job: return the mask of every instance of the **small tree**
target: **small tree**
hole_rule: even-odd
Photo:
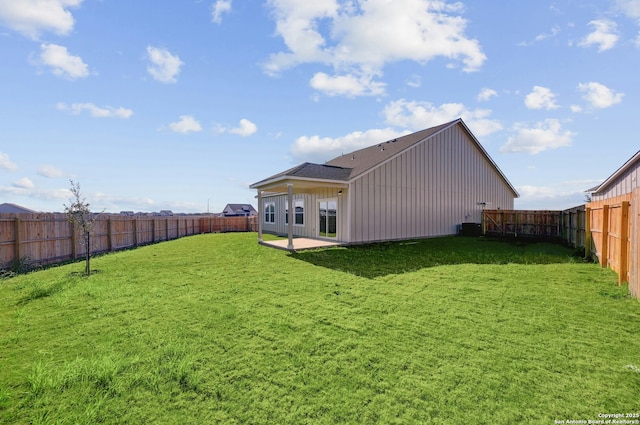
[[[70,205],[64,205],[68,221],[73,224],[74,230],[79,230],[82,234],[85,245],[86,254],[85,258],[86,262],[85,267],[85,275],[90,275],[90,256],[91,252],[90,245],[90,236],[94,226],[95,218],[89,208],[89,204],[82,196],[80,190],[80,184],[70,180],[71,188],[71,192],[73,196],[70,200]]]

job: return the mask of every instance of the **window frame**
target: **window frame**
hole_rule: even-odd
[[[305,209],[304,204],[304,199],[293,199],[294,211],[294,219],[293,226],[304,227],[304,218],[305,214],[304,209]],[[285,202],[285,224],[288,225],[288,216],[289,218],[288,210],[289,208],[288,203],[288,199]],[[299,204],[302,210],[301,212],[297,212],[296,209]]]
[[[264,210],[263,219],[264,224],[275,224],[275,202],[270,201],[268,202],[264,202]]]

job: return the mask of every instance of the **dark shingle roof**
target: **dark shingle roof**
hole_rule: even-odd
[[[351,179],[369,170],[379,164],[389,159],[419,142],[447,127],[458,120],[433,127],[375,145],[346,154],[342,155],[327,162],[326,165],[344,167],[348,167],[352,169],[350,177]]]
[[[293,177],[347,182],[364,173],[426,139],[451,126],[458,124],[462,125],[481,150],[488,162],[490,162],[507,185],[513,192],[515,197],[519,196],[517,192],[468,129],[461,118],[449,122],[387,141],[337,157],[323,164],[304,163],[251,185],[252,188],[260,187],[264,183]]]
[[[290,169],[274,175],[252,185],[253,186],[259,185],[261,183],[282,177],[292,177],[318,179],[327,180],[348,181],[351,174],[351,169],[347,168],[322,164],[317,164],[306,162]]]
[[[251,204],[227,204],[227,205],[224,210],[225,210],[229,209],[235,213],[240,214],[246,213],[249,212],[257,212]]]
[[[4,203],[0,204],[0,212],[5,213],[36,213],[36,211],[27,208],[11,203]]]

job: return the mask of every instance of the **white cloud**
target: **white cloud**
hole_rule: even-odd
[[[38,174],[44,177],[51,178],[55,178],[62,177],[66,174],[61,170],[51,165],[41,165],[38,170]]]
[[[362,2],[339,2],[335,0],[321,0],[310,2],[286,0],[269,0],[268,4],[271,8],[276,21],[276,34],[282,38],[288,49],[271,55],[264,67],[266,74],[274,75],[297,65],[307,63],[318,63],[332,66],[337,75],[315,74],[313,85],[326,87],[328,94],[367,95],[385,88],[378,82],[373,86],[361,84],[381,75],[386,63],[407,60],[415,61],[423,64],[439,57],[461,64],[464,72],[478,71],[486,59],[478,41],[465,35],[467,21],[461,17],[462,7],[461,3],[448,4],[443,1],[417,0],[398,0],[393,2],[377,0]]]
[[[314,75],[310,82],[310,84],[313,88],[330,96],[341,95],[348,97],[352,97],[366,95],[371,95],[375,96],[384,94],[385,88],[385,84],[381,82],[372,81],[372,76],[363,76],[357,77],[353,75],[330,76],[320,71]]]
[[[407,80],[406,84],[411,87],[413,88],[417,88],[421,87],[422,83],[422,79],[420,75],[413,75]]]
[[[572,181],[560,182],[556,184],[547,186],[539,186],[527,185],[517,186],[516,189],[521,197],[515,200],[517,209],[527,209],[531,210],[542,209],[562,210],[579,205],[584,204],[586,195],[584,190],[601,182],[587,180],[581,181]]]
[[[560,32],[561,28],[557,26],[553,26],[549,32],[545,33],[541,33],[536,36],[533,41],[525,41],[518,43],[518,46],[528,47],[533,45],[536,43],[544,41],[544,40],[556,37]]]
[[[603,84],[595,82],[589,82],[587,83],[580,83],[578,86],[578,90],[584,93],[583,97],[592,107],[600,109],[607,108],[621,102],[624,95],[623,93],[617,93]]]
[[[548,119],[544,121],[536,123],[535,127],[528,127],[523,124],[517,124],[513,127],[517,134],[509,138],[507,143],[500,148],[500,152],[509,153],[525,152],[534,155],[550,149],[555,149],[570,146],[575,133],[567,130],[563,130],[560,121],[556,119]]]
[[[3,169],[9,171],[16,171],[18,168],[17,164],[13,163],[10,159],[9,155],[8,155],[4,153],[0,152],[0,169]]]
[[[616,6],[624,13],[629,17],[633,19],[640,19],[640,0],[615,0]]]
[[[616,7],[621,11],[628,17],[635,20],[640,26],[640,0],[615,0]],[[640,32],[634,40],[634,43],[636,47],[640,48]]]
[[[66,47],[53,44],[42,44],[40,58],[41,63],[52,68],[52,71],[54,75],[71,79],[84,78],[88,77],[89,74],[88,67],[79,56],[73,56],[68,52]]]
[[[597,44],[599,53],[612,48],[616,45],[619,38],[617,31],[617,26],[615,22],[605,19],[600,20],[595,20],[590,22],[589,25],[593,27],[594,31],[588,35],[578,43],[579,46],[584,47],[589,47]]]
[[[554,26],[548,33],[542,33],[538,35],[535,37],[535,41],[542,41],[546,39],[555,37],[560,31],[560,29],[558,26]]]
[[[12,183],[12,186],[19,189],[32,189],[34,186],[33,182],[28,178],[24,177]]]
[[[146,69],[155,80],[165,83],[173,83],[177,82],[177,77],[180,72],[183,63],[177,55],[173,55],[166,49],[149,46],[147,48],[147,54],[151,63]]]
[[[257,131],[257,126],[252,122],[247,119],[241,119],[239,123],[239,127],[233,128],[228,130],[228,132],[239,135],[245,137],[255,134]]]
[[[462,103],[453,103],[443,104],[437,107],[428,102],[424,102],[408,101],[404,99],[391,102],[385,106],[383,113],[387,123],[393,125],[414,130],[419,130],[442,124],[460,118],[462,118],[476,136],[481,137],[489,135],[502,129],[502,125],[497,121],[489,119],[492,111],[484,109],[469,110]]]
[[[497,96],[497,92],[495,90],[487,88],[483,88],[477,97],[477,100],[481,102],[490,100],[493,97]]]
[[[549,110],[558,108],[558,106],[555,102],[555,95],[549,88],[538,86],[534,86],[532,92],[528,94],[525,98],[525,104],[528,109],[544,109]]]
[[[79,114],[83,111],[89,111],[92,116],[98,118],[107,118],[112,117],[126,119],[130,118],[133,114],[132,110],[121,107],[115,108],[109,106],[103,107],[99,107],[91,103],[74,103],[70,105],[63,103],[59,103],[55,106],[58,110],[69,111],[74,114]]]
[[[213,6],[212,19],[213,23],[220,24],[222,21],[222,15],[226,13],[230,13],[232,8],[232,0],[217,0]]]
[[[30,198],[42,200],[69,200],[72,194],[68,189],[37,189],[33,186],[29,187],[19,187],[21,181],[17,181],[11,186],[0,186],[0,194],[11,196],[26,196]],[[30,185],[26,181],[22,184],[27,186]]]
[[[291,147],[292,156],[299,161],[308,161],[317,163],[321,163],[345,153],[360,149],[405,135],[409,131],[399,132],[390,128],[383,129],[373,129],[363,132],[358,131],[336,138],[315,136],[302,136],[296,139],[294,143]]]
[[[202,128],[199,122],[191,116],[187,115],[179,116],[179,121],[169,124],[170,129],[175,132],[181,133],[198,132],[202,131]]]
[[[0,0],[0,21],[10,28],[32,39],[37,39],[42,32],[50,31],[58,35],[66,35],[73,29],[74,23],[74,19],[71,13],[66,9],[80,6],[83,0]]]

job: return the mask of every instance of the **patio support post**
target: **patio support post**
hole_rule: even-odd
[[[288,244],[287,248],[290,250],[293,250],[293,225],[294,215],[293,192],[293,184],[289,183],[287,187],[288,217],[288,224],[287,228],[288,232]]]
[[[258,189],[257,199],[258,205],[257,227],[258,235],[258,243],[263,242],[262,225],[264,214],[262,202],[262,191]]]

